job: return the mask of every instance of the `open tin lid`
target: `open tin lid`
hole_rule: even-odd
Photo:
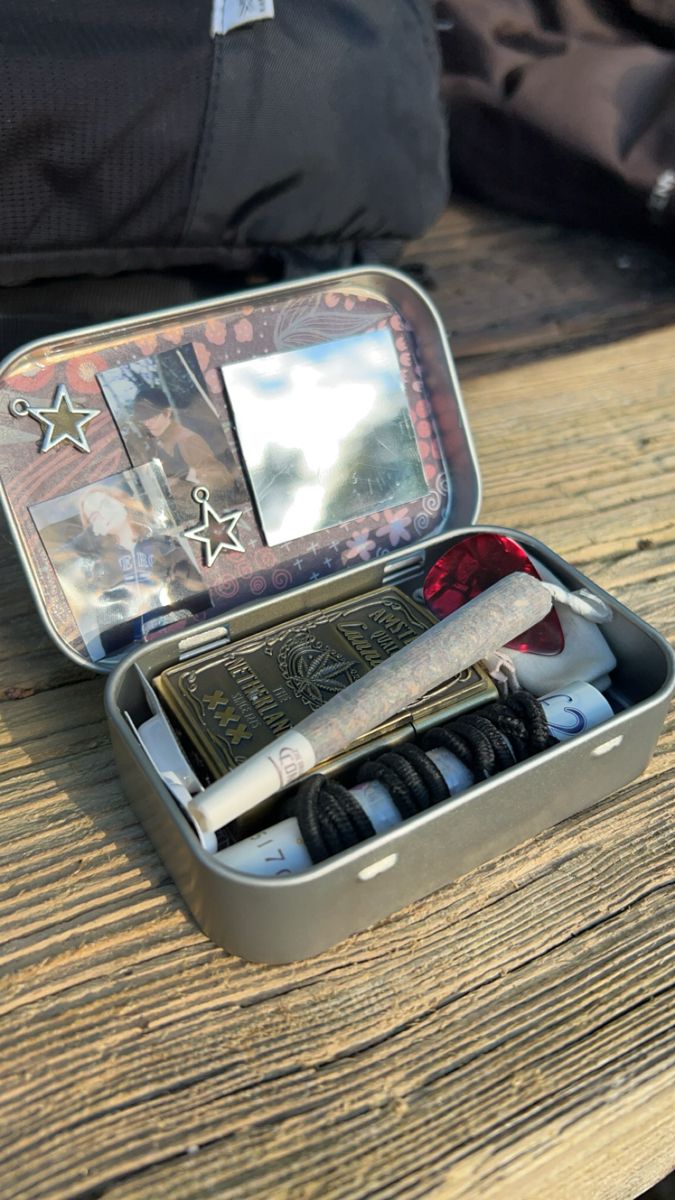
[[[476,520],[480,499],[479,473],[450,352],[439,315],[422,290],[398,271],[361,267],[85,329],[28,344],[0,364],[0,496],[44,624],[61,650],[79,664],[106,672],[131,648],[261,599],[381,558],[403,559],[422,543]]]

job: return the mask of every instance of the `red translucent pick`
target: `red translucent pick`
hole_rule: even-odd
[[[430,569],[424,582],[423,595],[428,608],[439,618],[447,616],[486,590],[500,579],[514,572],[523,572],[539,579],[539,574],[522,547],[510,537],[488,533],[477,533],[458,542],[442,555]],[[507,644],[510,648],[523,652],[544,655],[557,655],[564,649],[564,635],[558,615],[553,608],[546,617]]]

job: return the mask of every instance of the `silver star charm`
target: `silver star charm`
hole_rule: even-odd
[[[63,442],[68,442],[85,453],[91,452],[83,429],[87,423],[100,414],[100,410],[73,407],[65,385],[61,384],[57,389],[51,407],[32,408],[26,400],[17,399],[10,406],[10,410],[14,416],[28,415],[40,423],[44,431],[44,437],[39,450],[44,453]]]
[[[235,528],[242,515],[241,511],[220,516],[209,503],[209,488],[198,486],[193,489],[192,497],[200,507],[200,524],[185,532],[185,536],[202,544],[205,566],[210,569],[222,550],[241,552],[246,551],[235,532]],[[214,537],[211,527],[213,521],[215,525],[226,526],[225,538],[219,536]]]

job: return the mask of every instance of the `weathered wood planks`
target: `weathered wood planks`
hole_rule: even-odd
[[[409,248],[404,261],[423,263],[437,284],[433,294],[451,337],[454,355],[464,361],[464,378],[512,364],[614,340],[675,322],[675,255],[667,247],[527,220],[464,201],[452,204],[428,234]]]

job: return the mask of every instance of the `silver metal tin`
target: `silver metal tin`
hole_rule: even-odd
[[[659,634],[538,541],[514,531],[494,529],[514,536],[571,588],[586,587],[609,602],[614,615],[605,632],[618,662],[615,691],[626,708],[608,723],[522,763],[403,824],[297,876],[277,879],[256,878],[230,869],[201,849],[194,833],[128,728],[122,712],[142,714],[144,702],[140,674],[150,677],[178,658],[181,639],[167,639],[133,653],[108,680],[106,706],[123,785],[199,925],[217,945],[253,961],[281,963],[308,957],[436,889],[561,820],[598,802],[637,776],[649,760],[675,687],[675,660],[670,646]],[[306,588],[303,597],[289,595],[274,615],[275,621],[297,613],[299,604],[313,609],[342,598],[336,580]],[[259,603],[254,610],[232,616],[232,639],[264,626],[268,606]],[[355,583],[364,593],[382,583],[382,567],[362,567],[348,583],[350,596]],[[447,544],[470,531],[463,529],[429,546],[419,570],[421,576]]]
[[[454,489],[443,529],[425,544],[399,550],[320,581],[215,616],[194,630],[164,636],[124,657],[107,682],[105,704],[122,784],[201,928],[213,941],[233,953],[255,961],[281,963],[311,956],[439,887],[533,835],[604,798],[639,774],[651,755],[675,687],[675,656],[664,638],[550,550],[527,535],[501,529],[517,538],[571,588],[585,587],[606,599],[615,614],[605,633],[619,664],[612,680],[619,713],[609,722],[509,770],[298,876],[271,879],[246,875],[231,869],[203,850],[194,832],[129,727],[125,712],[138,722],[149,715],[143,682],[205,644],[236,640],[303,613],[394,583],[412,594],[442,549],[474,529],[480,502],[480,483],[474,450],[445,333],[439,315],[422,291],[398,271],[364,268],[239,294],[225,299],[91,328],[23,348],[1,364],[0,379],[28,355],[65,357],[114,337],[119,340],[152,333],[171,321],[188,316],[205,319],[276,298],[302,298],[318,287],[364,287],[387,299],[410,323],[443,448],[452,470]],[[7,518],[43,621],[62,651],[82,665],[93,666],[69,647],[55,630],[10,505],[0,487]]]

